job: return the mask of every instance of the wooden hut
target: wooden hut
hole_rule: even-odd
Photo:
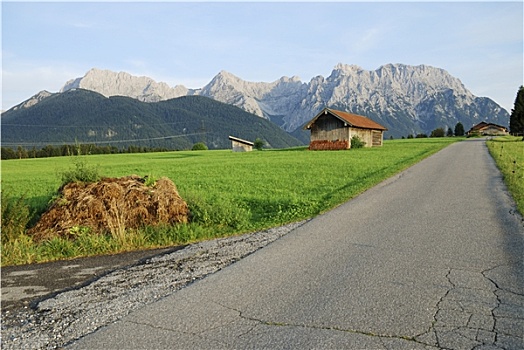
[[[383,133],[388,129],[383,126],[366,117],[332,109],[325,108],[320,112],[303,128],[311,130],[309,150],[330,150],[351,149],[351,137],[357,136],[365,143],[365,147],[374,147],[383,145]]]
[[[229,135],[229,140],[231,140],[232,144],[232,151],[235,152],[249,152],[253,150],[254,143],[249,141],[244,140],[236,137],[230,136]]]

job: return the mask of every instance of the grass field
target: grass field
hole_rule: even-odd
[[[503,174],[504,180],[516,203],[519,211],[524,216],[524,142],[522,141],[522,137],[509,137],[499,137],[487,142],[488,147],[492,156],[496,162],[498,167]]]
[[[336,206],[443,148],[460,139],[452,138],[429,138],[431,139],[387,140],[382,148],[366,148],[347,151],[308,151],[304,149],[270,150],[245,153],[234,153],[228,150],[82,156],[82,160],[90,166],[98,168],[101,175],[107,177],[119,177],[133,174],[157,177],[167,176],[175,182],[182,197],[187,200],[191,211],[196,213],[194,223],[173,227],[145,228],[137,232],[129,232],[127,242],[120,242],[109,236],[93,237],[87,233],[80,233],[75,241],[56,239],[36,244],[26,234],[2,244],[2,265],[18,264],[179,244],[233,234],[239,234],[309,218]],[[59,174],[73,167],[73,159],[69,157],[31,159],[2,161],[2,193],[7,197],[25,199],[35,220],[55,195],[61,181]]]

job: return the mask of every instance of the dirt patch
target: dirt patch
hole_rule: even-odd
[[[126,229],[135,229],[145,225],[184,223],[188,221],[188,207],[186,203],[179,195],[175,185],[170,179],[164,177],[157,180],[153,185],[146,186],[146,179],[133,175],[128,177],[116,178],[104,178],[96,183],[85,183],[77,182],[68,184],[59,191],[59,196],[48,210],[44,213],[39,221],[28,233],[36,240],[48,239],[56,236],[73,237],[76,230],[87,226],[94,233],[108,233],[119,235],[124,233]]]

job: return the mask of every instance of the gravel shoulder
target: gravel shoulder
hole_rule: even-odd
[[[237,261],[274,241],[303,224],[303,221],[279,227],[244,235],[213,240],[176,248],[129,253],[111,256],[97,257],[60,262],[7,268],[2,268],[2,321],[1,332],[3,349],[44,349],[61,347],[121,318],[133,311],[167,296],[193,282],[215,272]]]
[[[35,305],[41,301],[53,297],[62,292],[83,287],[108,274],[118,269],[143,264],[147,259],[165,254],[171,253],[184,248],[185,246],[174,247],[128,252],[118,254],[87,257],[34,264],[2,267],[1,272],[1,303],[3,311],[15,312]]]

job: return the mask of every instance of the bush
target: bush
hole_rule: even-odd
[[[61,187],[62,187],[69,183],[74,182],[95,182],[99,181],[101,177],[99,171],[97,167],[88,166],[86,162],[80,159],[73,159],[74,168],[64,171],[59,174],[61,178]]]
[[[199,143],[195,143],[192,148],[193,151],[198,150],[208,150],[208,148],[206,144],[202,142],[197,142]]]
[[[265,145],[265,143],[262,139],[258,138],[256,138],[256,140],[254,142],[254,148],[257,150],[262,150]]]
[[[432,131],[430,137],[443,137],[445,136],[445,132],[443,128],[437,128]]]
[[[351,139],[351,146],[352,150],[353,148],[357,149],[358,148],[362,148],[364,147],[366,143],[361,140],[357,135],[354,135]]]

